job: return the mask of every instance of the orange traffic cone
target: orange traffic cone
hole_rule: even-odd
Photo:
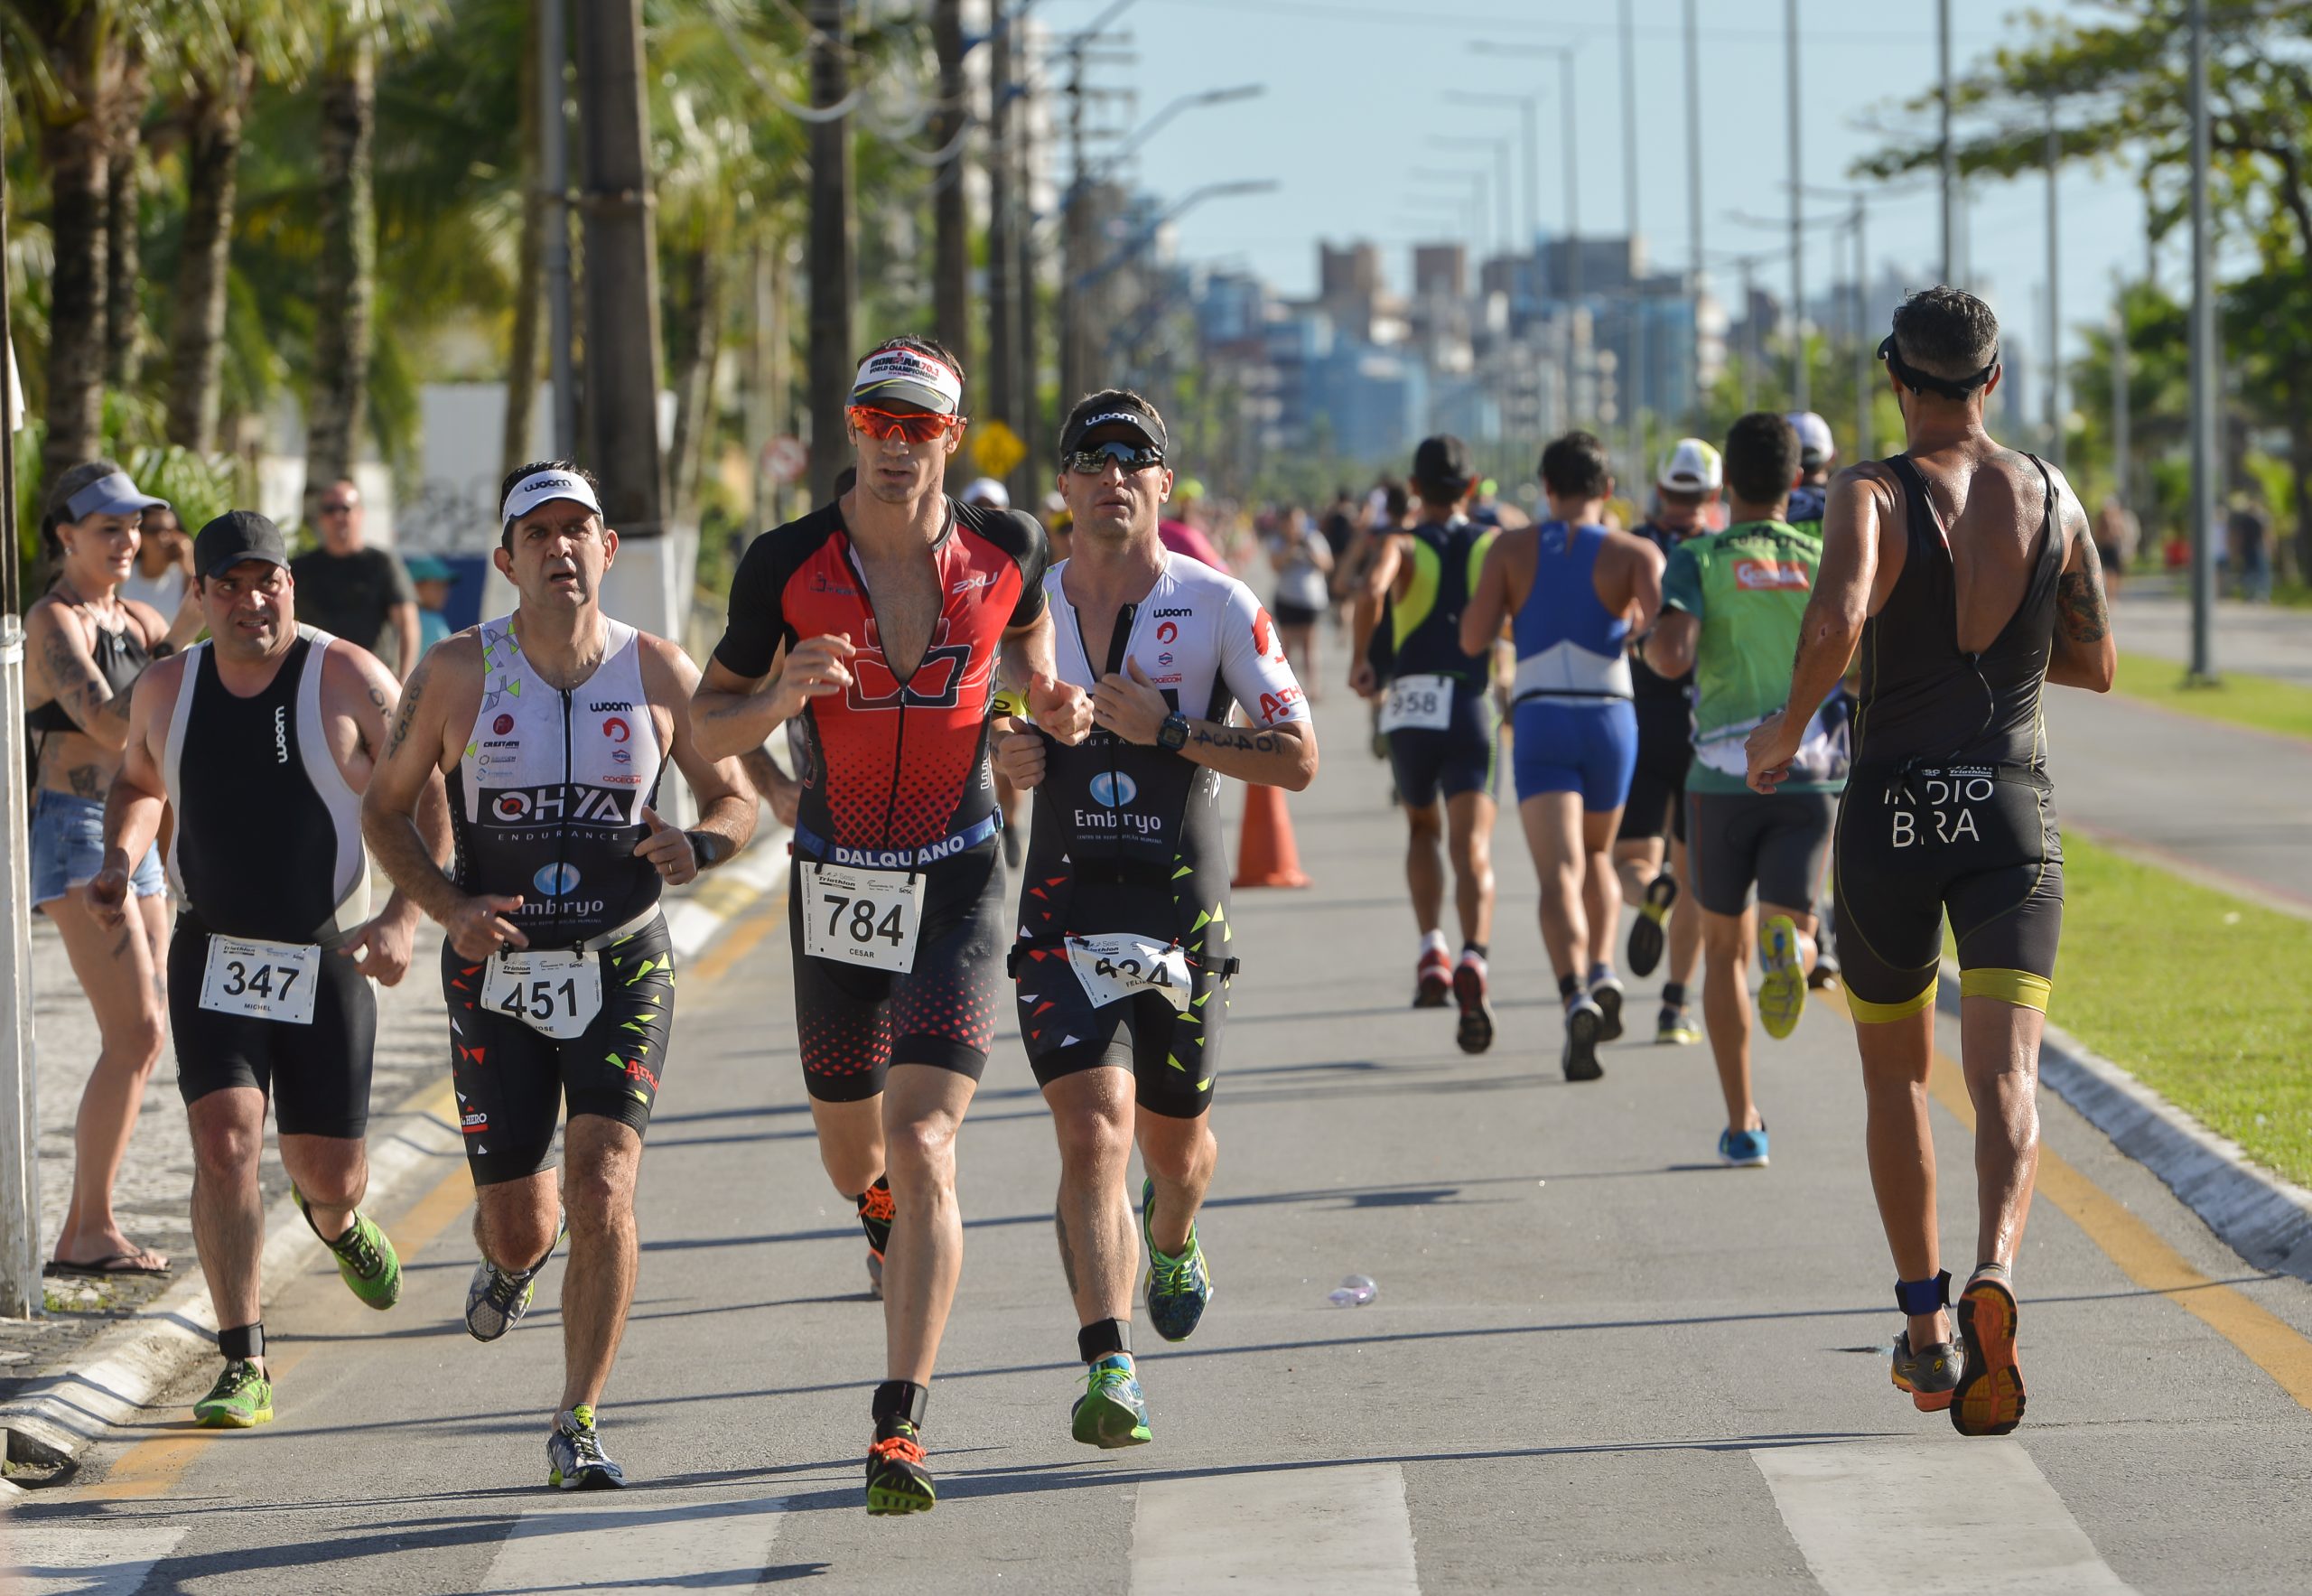
[[[1249,785],[1242,830],[1238,869],[1231,885],[1238,889],[1264,887],[1305,888],[1311,882],[1300,868],[1284,790],[1274,786]]]

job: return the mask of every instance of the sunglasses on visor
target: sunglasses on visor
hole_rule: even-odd
[[[964,416],[923,411],[890,412],[855,404],[848,407],[847,415],[850,426],[863,436],[877,439],[899,438],[911,443],[929,443],[945,435],[950,429],[960,431],[965,424]]]
[[[1069,472],[1086,475],[1100,475],[1112,461],[1127,476],[1161,466],[1165,462],[1162,452],[1155,448],[1111,440],[1070,452],[1062,462]]]

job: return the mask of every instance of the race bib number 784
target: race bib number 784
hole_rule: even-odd
[[[841,963],[862,965],[903,974],[911,971],[917,949],[924,877],[909,872],[865,870],[800,862],[797,873],[806,955]]]

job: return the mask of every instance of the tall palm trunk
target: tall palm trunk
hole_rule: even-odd
[[[167,425],[167,435],[172,443],[203,453],[214,450],[219,416],[221,364],[227,313],[230,249],[244,113],[255,70],[255,60],[246,50],[239,53],[224,80],[202,86],[189,108],[186,215],[173,290]]]
[[[51,191],[51,268],[46,433],[42,451],[42,472],[49,481],[70,466],[96,458],[100,450],[105,363],[110,87],[117,79],[117,64],[101,31],[98,7],[83,8],[63,25],[49,53],[64,91],[61,105],[40,129],[40,149]]]
[[[131,51],[126,61],[118,97],[115,104],[107,178],[107,270],[106,301],[106,375],[115,389],[133,389],[140,376],[143,326],[141,291],[140,210],[141,123],[150,97],[150,79],[141,51]]]
[[[672,519],[680,524],[696,524],[699,490],[707,442],[712,434],[713,376],[719,348],[720,283],[716,253],[710,239],[703,239],[682,258],[678,269],[684,294],[673,350],[673,386],[676,400],[671,457]]]
[[[517,259],[502,445],[502,471],[508,474],[530,461],[542,342],[544,262],[547,207],[544,194],[538,5],[527,5],[524,49],[519,74],[520,174],[523,206]]]
[[[340,41],[325,66],[321,82],[320,175],[321,259],[316,287],[312,363],[307,413],[308,430],[304,506],[307,524],[313,524],[316,499],[331,484],[352,473],[364,422],[376,285],[373,151],[375,122],[375,42],[364,33]]]

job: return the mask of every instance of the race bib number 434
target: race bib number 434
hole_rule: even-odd
[[[1402,677],[1391,683],[1381,712],[1379,729],[1383,733],[1412,729],[1443,730],[1450,726],[1453,705],[1453,682],[1442,674]]]
[[[309,944],[282,944],[211,935],[199,1003],[201,1009],[286,1023],[308,1025],[313,1022],[321,947]]]
[[[1126,933],[1066,938],[1069,961],[1094,1007],[1102,1007],[1142,991],[1153,991],[1165,998],[1176,1011],[1184,1013],[1191,998],[1192,980],[1184,951],[1178,947]]]
[[[923,876],[907,872],[863,870],[800,862],[798,877],[806,955],[843,963],[867,966],[902,974],[911,971],[917,949],[923,886]]]
[[[484,1005],[491,1011],[511,1016],[539,1033],[560,1041],[581,1037],[601,1011],[603,1000],[601,966],[597,956],[576,950],[503,950],[490,959],[484,981]]]

